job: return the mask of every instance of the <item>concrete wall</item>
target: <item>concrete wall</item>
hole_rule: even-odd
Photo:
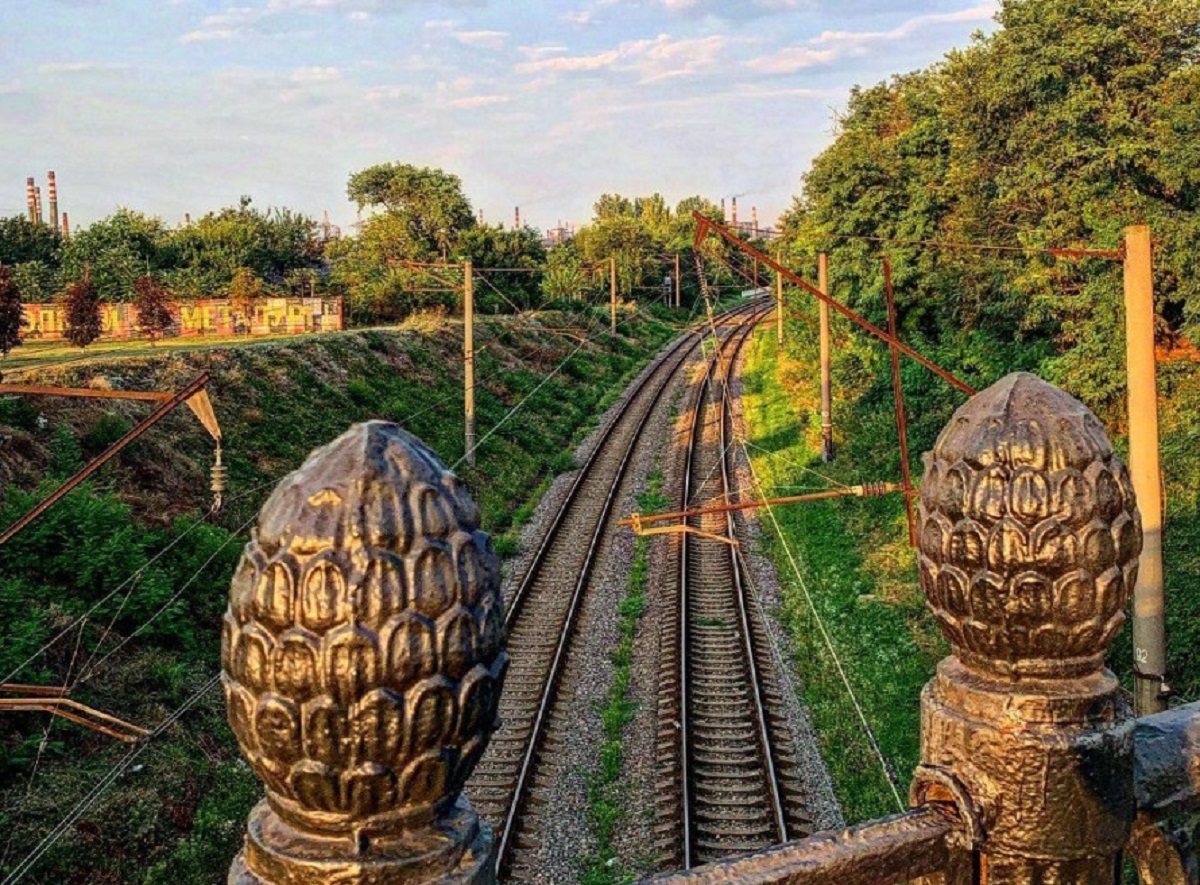
[[[170,307],[175,323],[165,332],[168,337],[222,336],[240,334],[258,335],[337,331],[344,328],[342,297],[324,298],[263,298],[255,301],[251,317],[247,318],[234,310],[230,299],[204,299],[174,303]],[[58,303],[33,303],[22,305],[28,325],[20,333],[25,340],[60,340],[64,337],[65,309]],[[142,336],[138,327],[134,305],[130,303],[104,303],[102,307],[102,338],[120,339]]]

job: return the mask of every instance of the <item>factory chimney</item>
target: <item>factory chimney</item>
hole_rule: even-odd
[[[751,218],[752,228],[756,234],[758,230],[758,224],[757,207],[752,205],[752,213]]]
[[[736,229],[738,222],[738,217],[737,198],[736,196],[732,198],[732,217],[731,222],[733,227]]]
[[[35,185],[35,179],[32,177],[27,177],[27,206],[30,223],[36,223],[37,217],[37,211]]]
[[[185,213],[184,220],[185,227],[190,228],[192,223],[190,213]]]
[[[55,233],[59,233],[58,191],[57,193],[56,173],[52,170],[47,173],[47,182],[49,206],[49,213],[51,226]]]
[[[721,202],[722,224],[728,220],[728,216],[726,210],[726,201],[724,197],[721,198]]]
[[[35,197],[36,223],[43,226],[45,222],[43,211],[42,195],[40,186],[35,186]]]
[[[62,234],[65,240],[70,238],[70,226],[68,213],[64,211],[62,214]]]
[[[514,211],[514,230],[519,230],[521,227],[521,220],[520,209],[518,205]]]

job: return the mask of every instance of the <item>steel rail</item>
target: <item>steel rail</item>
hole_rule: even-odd
[[[609,487],[605,501],[599,512],[581,572],[576,580],[552,660],[541,690],[537,708],[517,773],[503,824],[497,836],[496,870],[499,875],[507,866],[517,832],[516,821],[522,812],[529,783],[550,715],[584,593],[591,575],[596,552],[601,542],[629,463],[657,402],[657,395],[639,419]],[[609,423],[584,465],[579,471],[567,496],[546,533],[515,595],[505,622],[507,627],[513,624],[523,609],[528,592],[541,568],[554,538],[590,472],[630,406],[647,388],[651,380],[666,375],[659,392],[664,389],[691,351],[701,341],[696,326],[683,336],[645,372],[634,390],[626,397],[624,406]],[[722,315],[723,319],[752,309],[753,305],[740,305]]]
[[[701,419],[714,404],[719,411],[718,455],[721,477],[721,497],[727,497],[731,486],[728,469],[728,421],[731,415],[727,382],[729,361],[724,352],[727,345],[731,347],[733,361],[757,324],[753,319],[731,345],[729,339],[718,343],[698,392],[689,431],[681,498],[685,508],[693,493],[695,460],[701,441]],[[688,626],[688,613],[690,597],[690,537],[682,537],[678,576],[679,587],[678,606],[679,677],[678,689],[680,744],[681,834],[683,869],[691,869],[694,865],[691,753],[692,743],[688,697],[690,681],[691,655]],[[754,723],[764,770],[764,782],[778,843],[789,839],[784,802],[775,769],[773,749],[762,696],[746,602],[746,590],[735,547],[729,546],[728,552],[753,709]],[[722,367],[719,403],[705,404],[706,395],[714,388],[714,368]],[[737,536],[732,512],[726,512],[726,536],[732,540]]]
[[[747,607],[747,592],[736,547],[728,546],[726,552],[730,559],[740,617],[750,685],[754,699],[753,712],[761,746],[770,801],[780,843],[788,841],[789,834],[779,782],[774,762],[775,757],[760,686],[758,669]],[[721,379],[719,458],[722,477],[723,495],[727,498],[731,486],[728,467],[728,433],[732,415],[728,386],[729,377],[727,364]],[[736,541],[736,524],[732,512],[726,512],[727,536]],[[741,348],[749,336],[747,332],[733,348],[732,362],[736,361]]]
[[[530,588],[536,579],[556,534],[605,446],[618,425],[623,414],[622,409],[606,425],[585,462],[578,470],[564,501],[544,535],[509,605],[505,620],[506,626],[515,622]],[[656,359],[638,381],[636,388],[627,395],[627,401],[631,401],[638,396],[664,363],[676,355],[679,349],[688,344],[693,347],[698,343],[696,337],[707,321],[697,323],[675,342],[667,352]],[[723,320],[749,309],[749,305],[739,305],[717,318]]]

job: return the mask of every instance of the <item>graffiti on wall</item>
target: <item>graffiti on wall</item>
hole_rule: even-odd
[[[173,324],[165,333],[167,337],[291,334],[342,330],[344,326],[342,297],[324,298],[267,298],[254,300],[248,315],[234,308],[230,299],[203,299],[171,304]],[[22,338],[30,340],[61,340],[65,332],[65,309],[61,304],[45,303],[23,304],[27,326],[22,331]],[[129,303],[104,303],[102,307],[102,338],[128,338],[141,336],[134,305]]]

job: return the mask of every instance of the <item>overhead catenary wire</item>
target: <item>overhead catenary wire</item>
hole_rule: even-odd
[[[873,752],[880,764],[885,778],[896,802],[898,810],[903,811],[906,807],[895,781],[891,768],[886,759],[854,689],[827,628],[801,572],[797,558],[780,525],[755,468],[745,443],[742,441],[743,455],[758,497],[763,500],[765,509],[778,537],[826,648],[839,675]],[[711,308],[709,313],[713,339],[717,341],[715,325],[711,321]],[[707,292],[702,267],[700,269],[702,291]]]
[[[141,740],[98,781],[94,786],[10,872],[0,885],[15,885],[29,873],[45,853],[93,807],[110,787],[156,739],[198,703],[220,683],[220,673],[217,673]]]

